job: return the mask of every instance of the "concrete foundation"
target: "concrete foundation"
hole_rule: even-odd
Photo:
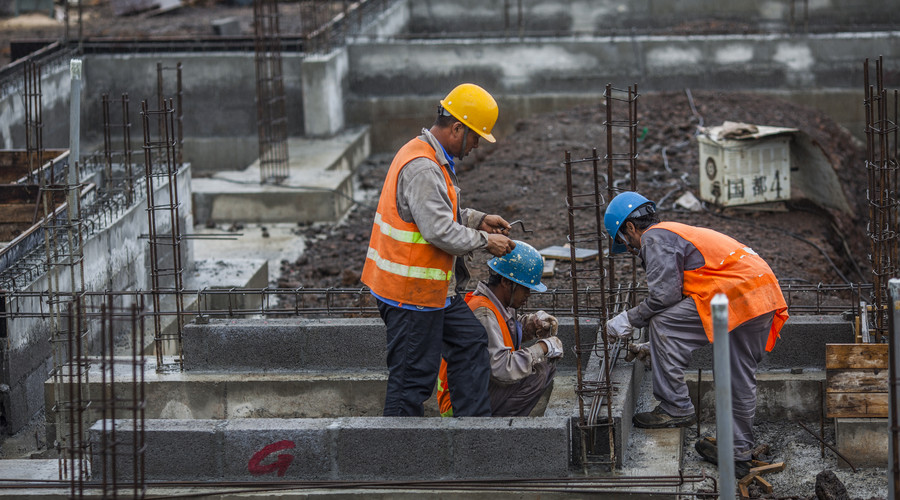
[[[847,459],[837,461],[841,467],[850,467],[850,463],[855,467],[887,467],[888,463],[890,435],[887,418],[835,418],[835,447]]]

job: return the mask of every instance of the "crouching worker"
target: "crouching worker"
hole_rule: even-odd
[[[521,241],[515,241],[515,249],[505,256],[493,258],[487,263],[491,271],[488,281],[478,283],[476,290],[467,294],[465,300],[488,333],[491,372],[489,390],[492,416],[527,416],[536,405],[541,396],[551,385],[556,369],[556,361],[563,356],[562,343],[556,335],[558,327],[557,319],[543,311],[517,316],[516,310],[524,306],[532,290],[543,292],[547,288],[540,281],[543,270],[543,259],[534,247]],[[442,360],[438,379],[437,396],[442,416],[452,416],[453,412],[449,389],[447,385],[447,363]],[[528,343],[535,340],[533,344],[526,347]]]

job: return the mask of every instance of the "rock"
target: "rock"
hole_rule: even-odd
[[[829,470],[825,470],[816,475],[815,492],[818,500],[851,500],[846,488],[833,471]]]

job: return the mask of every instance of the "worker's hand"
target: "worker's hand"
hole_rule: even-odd
[[[546,338],[539,341],[545,344],[548,350],[547,349],[546,357],[549,359],[559,359],[563,357],[563,346],[561,341],[557,336],[553,336]]]
[[[627,338],[631,336],[633,332],[633,327],[628,319],[627,312],[626,310],[607,322],[606,325],[607,335],[609,342],[613,342],[617,339]]]
[[[523,327],[523,334],[528,338],[544,338],[557,335],[558,329],[558,320],[553,316],[541,310],[528,316]]]
[[[642,343],[636,344],[632,343],[627,346],[627,352],[625,358],[625,362],[630,362],[636,359],[642,362],[647,368],[651,367],[650,347],[648,343]]]
[[[488,234],[488,243],[486,248],[488,252],[495,256],[500,257],[508,254],[514,249],[516,245],[513,240],[502,234]]]
[[[485,231],[490,234],[498,234],[509,235],[511,227],[509,223],[499,215],[486,215],[478,229]]]

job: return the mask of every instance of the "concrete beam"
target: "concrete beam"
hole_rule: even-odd
[[[340,318],[314,319],[295,318],[283,319],[210,320],[208,324],[186,324],[183,343],[185,369],[200,371],[315,371],[332,372],[342,370],[385,370],[386,340],[383,321],[379,318]],[[570,318],[560,318],[559,336],[565,346],[574,346],[574,321]],[[582,343],[591,344],[596,336],[597,321],[582,321],[580,334]],[[575,356],[570,353],[560,361],[560,367],[571,368],[575,363]]]
[[[565,418],[522,418],[516,419],[460,418],[447,419],[370,417],[350,419],[145,420],[144,439],[146,480],[218,480],[259,481],[276,480],[436,480],[449,478],[492,478],[565,477],[569,472],[569,420]],[[117,466],[125,479],[130,477],[134,432],[132,420],[118,420],[116,424]],[[110,436],[113,421],[99,421],[90,429],[94,470],[99,470],[103,438]]]

